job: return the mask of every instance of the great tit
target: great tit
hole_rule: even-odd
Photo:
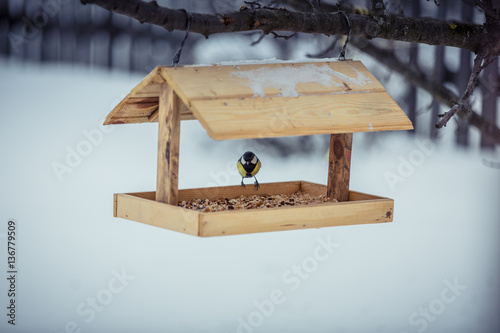
[[[241,186],[245,187],[243,180],[245,178],[250,178],[255,177],[255,184],[257,191],[260,186],[255,176],[261,168],[261,162],[253,152],[247,151],[240,158],[237,162],[237,168],[239,172],[242,177]]]

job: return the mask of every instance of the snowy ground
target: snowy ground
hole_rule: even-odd
[[[203,239],[112,217],[112,193],[147,191],[155,189],[157,124],[131,125],[103,128],[99,125],[110,110],[142,77],[125,74],[46,66],[42,68],[1,61],[0,66],[1,109],[0,140],[0,270],[7,275],[7,222],[13,218],[17,225],[16,327],[7,324],[8,280],[0,279],[0,332],[306,332],[500,332],[500,264],[498,258],[500,251],[500,171],[484,166],[481,152],[456,150],[448,139],[436,145],[401,133],[378,136],[376,144],[368,145],[372,137],[355,134],[352,160],[351,189],[395,198],[394,223],[232,236]],[[240,183],[232,164],[248,148],[254,149],[264,164],[259,174],[260,183],[301,179],[325,184],[327,167],[325,152],[281,160],[263,147],[250,147],[246,141],[213,142],[196,121],[182,122],[179,187],[183,188]],[[73,156],[78,150],[86,156]]]

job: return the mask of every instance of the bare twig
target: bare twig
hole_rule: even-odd
[[[500,169],[500,162],[497,162],[491,161],[485,158],[483,158],[482,161],[484,165],[491,168]]]
[[[436,128],[441,128],[446,125],[451,118],[459,111],[465,111],[469,113],[471,112],[470,108],[466,106],[466,104],[469,98],[473,93],[475,88],[478,84],[479,76],[483,69],[487,67],[496,57],[486,56],[482,54],[478,54],[475,59],[471,75],[468,82],[466,90],[451,109],[443,114],[439,115],[441,119],[435,124]]]
[[[259,9],[263,6],[261,4],[255,1],[244,1],[245,4],[250,5],[250,8],[253,9]]]
[[[484,11],[486,12],[486,11],[490,10],[485,2],[481,0],[474,0],[474,5],[478,7]],[[491,5],[491,2],[490,3]]]
[[[480,74],[483,70],[500,55],[499,36],[498,31],[500,27],[500,17],[496,10],[493,7],[491,0],[474,0],[474,4],[484,11],[486,21],[484,25],[485,29],[490,31],[491,37],[494,42],[489,44],[485,43],[475,58],[472,70],[466,89],[462,95],[451,109],[443,114],[437,116],[441,118],[435,125],[436,128],[441,128],[446,125],[451,118],[459,111],[464,111],[470,113],[471,109],[466,104],[478,83]]]
[[[311,58],[316,58],[325,57],[331,52],[334,50],[340,37],[336,36],[335,36],[329,46],[322,50],[317,53],[313,54],[309,53],[306,53],[306,57]]]
[[[258,2],[254,1],[244,1],[244,3],[250,6],[250,9],[259,9],[278,10],[286,10],[285,7],[276,8],[268,6],[264,6]],[[243,6],[242,5],[243,9],[247,9],[249,7]]]
[[[374,15],[383,15],[385,10],[385,6],[383,0],[371,0],[371,13]]]
[[[490,0],[474,0],[474,5],[480,8],[485,14],[486,15],[490,15],[495,16],[496,13],[498,18],[498,15],[493,7],[492,1]]]
[[[261,33],[258,39],[254,41],[249,45],[254,46],[260,43],[266,35],[264,32],[261,32]]]
[[[275,33],[277,32],[272,32],[270,33],[274,35],[274,38],[281,38],[287,40],[295,36],[297,34],[295,33],[294,33],[290,35],[286,36],[288,35],[282,35]]]
[[[290,35],[282,35],[278,34],[275,32],[271,32],[271,33],[274,37],[275,38],[281,38],[287,40],[297,35],[294,33]],[[260,43],[266,35],[266,33],[262,32],[258,38],[258,39],[254,41],[249,45],[254,46]]]
[[[393,52],[376,47],[372,43],[357,37],[351,40],[351,44],[355,46],[362,51],[368,54],[387,66],[393,71],[400,73],[409,81],[415,85],[425,90],[430,94],[440,103],[450,107],[454,106],[459,98],[455,93],[416,68],[412,67],[398,59]],[[469,113],[459,110],[457,114],[470,125],[476,127],[483,134],[489,138],[496,144],[500,144],[500,129],[494,124],[486,120],[476,112],[472,111]]]
[[[310,4],[313,10],[313,12],[320,12],[321,10],[320,5],[320,1],[318,0],[308,0],[308,1]]]

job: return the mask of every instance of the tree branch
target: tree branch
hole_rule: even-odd
[[[319,33],[329,35],[344,35],[347,31],[354,36],[360,36],[366,39],[381,38],[391,40],[457,47],[478,53],[467,89],[450,111],[446,112],[435,126],[441,128],[457,113],[463,116],[468,109],[465,104],[476,86],[480,72],[496,57],[500,54],[500,15],[493,7],[491,0],[474,0],[475,5],[485,12],[486,21],[484,25],[478,25],[456,22],[404,17],[391,14],[385,10],[383,0],[371,0],[372,9],[369,15],[338,13],[323,13],[319,7],[319,0],[307,0],[313,12],[296,12],[259,6],[242,6],[241,11],[222,14],[208,14],[192,13],[189,18],[191,32],[203,34],[207,39],[210,34],[232,32],[261,30],[266,34],[272,33],[278,36],[275,31],[284,31],[308,33]],[[159,6],[155,0],[148,2],[137,0],[80,0],[84,4],[95,4],[111,11],[131,17],[143,23],[145,22],[163,27],[169,31],[186,29],[185,14],[177,10]],[[469,123],[479,122],[476,126],[489,133],[495,133],[494,142],[500,141],[496,126],[484,121],[478,114],[470,113]]]
[[[347,14],[352,27],[351,34],[355,36],[361,36],[366,39],[381,38],[392,40],[458,47],[477,53],[482,47],[488,43],[488,35],[483,26],[456,22],[403,17],[384,12],[383,15],[369,15]],[[191,13],[191,23],[190,32],[202,34],[207,37],[212,34],[245,31],[263,30],[266,34],[275,31],[284,31],[308,33],[318,33],[330,35],[347,34],[347,24],[344,16],[338,13],[310,12],[296,12],[284,10],[256,9],[247,8],[236,12],[217,14],[211,14]],[[162,27],[169,31],[177,30],[185,31],[186,27],[185,16],[183,12],[158,5],[156,1],[147,2],[138,0],[80,0],[84,4],[95,4],[108,10],[131,17],[143,23],[145,22]]]
[[[441,128],[446,125],[451,118],[459,111],[471,112],[470,108],[467,107],[466,104],[469,98],[473,93],[474,90],[478,83],[480,72],[485,68],[497,57],[489,57],[482,54],[478,54],[475,59],[471,75],[469,79],[467,87],[464,93],[458,100],[454,106],[448,111],[443,114],[437,116],[442,118],[435,124],[436,128]]]
[[[500,50],[499,36],[500,24],[500,16],[493,7],[491,0],[474,0],[474,4],[484,11],[486,21],[484,25],[485,29],[490,32],[493,43],[485,44],[476,57],[474,63],[470,77],[465,91],[453,107],[448,111],[438,116],[442,118],[435,125],[436,128],[441,128],[446,125],[451,118],[459,111],[472,112],[466,105],[467,101],[473,93],[475,88],[478,84],[479,76],[483,69],[487,67],[491,62],[499,56]]]
[[[500,19],[500,13],[497,12],[493,7],[492,1],[490,0],[474,0],[474,5],[481,9],[484,13],[486,18],[486,21],[496,20]]]
[[[429,76],[415,68],[409,66],[398,59],[393,52],[378,48],[371,43],[359,38],[351,39],[351,44],[380,62],[386,64],[390,69],[399,73],[415,85],[425,90],[433,96],[439,103],[451,107],[455,104],[449,99],[456,100],[460,98],[450,90]],[[458,116],[472,126],[476,127],[480,132],[497,144],[500,144],[500,129],[494,124],[486,120],[480,115],[474,111],[466,112],[462,110],[458,110]]]

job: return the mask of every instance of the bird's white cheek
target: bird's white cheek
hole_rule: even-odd
[[[256,164],[257,162],[257,158],[255,155],[251,162],[251,164]]]

